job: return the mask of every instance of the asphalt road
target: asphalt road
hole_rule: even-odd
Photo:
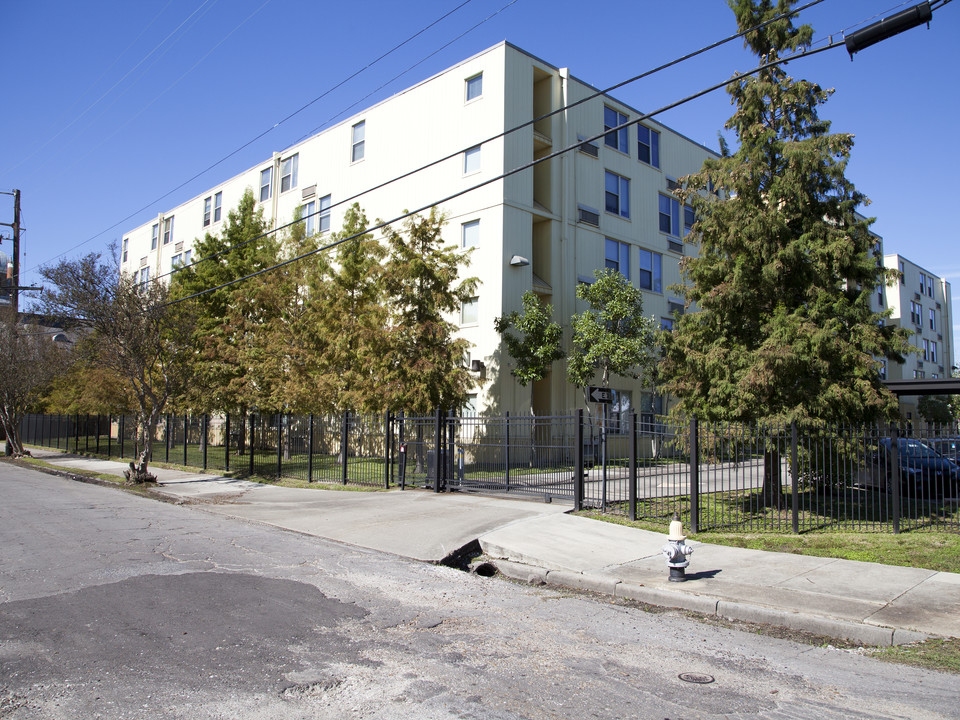
[[[817,648],[694,622],[678,614],[648,612],[589,597],[482,577],[218,516],[193,506],[176,506],[118,491],[71,481],[0,463],[0,718],[6,720],[88,718],[280,719],[295,718],[457,719],[624,718],[944,718],[957,716],[957,676],[910,669],[828,647]],[[709,685],[683,682],[682,672],[713,677]]]

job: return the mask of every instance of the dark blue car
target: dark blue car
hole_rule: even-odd
[[[919,497],[936,497],[954,493],[960,488],[960,466],[952,460],[941,455],[927,443],[913,438],[900,438],[897,445],[899,473],[902,490]],[[889,455],[891,444],[889,437],[880,441],[880,455],[885,467],[889,467]]]

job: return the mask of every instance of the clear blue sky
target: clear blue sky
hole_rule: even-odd
[[[382,61],[367,67],[377,57],[458,6],[462,0],[349,4],[296,0],[149,0],[126,2],[8,1],[3,4],[4,88],[0,118],[0,190],[21,189],[23,213],[23,284],[40,284],[36,268],[57,258],[101,251],[129,229],[293,143],[504,39],[596,86],[608,86],[735,32],[735,21],[724,0],[574,2],[568,0],[471,0]],[[857,139],[848,175],[873,202],[863,213],[878,218],[873,229],[884,237],[885,252],[897,252],[954,283],[954,316],[960,315],[960,256],[955,222],[948,215],[960,160],[955,130],[960,111],[958,87],[960,2],[936,11],[930,29],[917,28],[850,57],[841,48],[790,64],[787,72],[837,90],[820,114],[838,131],[854,133]],[[617,91],[615,95],[640,110],[652,110],[756,64],[736,41],[707,55]],[[821,40],[915,3],[891,0],[828,0],[800,15]],[[712,148],[731,109],[727,95],[720,91],[659,116],[663,123]],[[155,201],[328,90],[323,98],[208,173]],[[12,220],[11,199],[0,195],[0,222]],[[359,75],[331,92],[335,85],[365,67]]]

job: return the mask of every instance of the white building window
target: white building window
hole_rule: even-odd
[[[352,127],[351,142],[351,162],[357,162],[361,160],[365,157],[365,121],[361,121]]]
[[[272,195],[272,173],[273,167],[271,166],[261,171],[260,176],[260,186],[259,201],[262,203],[270,199]]]
[[[321,234],[330,231],[331,217],[331,195],[327,195],[319,199],[318,230]]]
[[[478,306],[479,304],[478,297],[472,297],[462,302],[461,309],[461,318],[460,324],[464,326],[469,325],[476,325],[478,322]]]
[[[466,175],[481,171],[481,147],[479,145],[464,151],[463,174]]]
[[[280,192],[283,193],[297,187],[298,179],[298,153],[282,161],[280,167],[280,175],[281,185]]]
[[[462,224],[462,230],[461,235],[463,248],[470,248],[478,246],[480,237],[480,220],[473,220]]]
[[[684,206],[683,229],[683,236],[685,237],[689,234],[696,219],[693,207],[685,204]]]
[[[638,283],[641,288],[655,292],[662,292],[662,257],[659,253],[654,253],[648,250],[638,248],[639,262],[639,268]]]
[[[605,267],[619,272],[628,280],[630,279],[629,252],[630,246],[626,243],[621,242],[607,238],[605,241]]]
[[[936,325],[936,314],[935,309],[931,308],[929,310],[929,325],[931,330],[935,332],[937,328]]]
[[[156,250],[158,246],[159,234],[159,224],[154,224],[151,229],[151,250]]]
[[[665,318],[661,317],[660,322],[660,330],[667,332],[673,332],[675,320],[671,318]]]
[[[612,401],[610,406],[608,424],[608,432],[612,434],[625,434],[629,432],[629,413],[632,408],[632,395],[631,391],[611,390]]]
[[[221,219],[222,209],[222,192],[219,192],[214,195],[214,216],[213,221],[218,223]]]
[[[668,195],[659,194],[659,230],[664,233],[679,237],[680,233],[680,205],[678,200]]]
[[[129,239],[124,237],[122,245],[122,262],[127,262],[128,256],[128,251]]]
[[[173,237],[174,217],[172,216],[163,220],[163,244],[166,245],[173,241]]]
[[[605,207],[606,211],[620,216],[624,218],[630,218],[629,203],[629,179],[618,175],[609,171],[605,171]]]
[[[469,78],[465,81],[466,85],[466,101],[468,102],[482,96],[482,73]]]
[[[305,223],[305,233],[307,237],[313,236],[316,231],[316,222],[317,218],[315,214],[316,208],[316,203],[312,201],[300,207],[301,209],[301,217]]]
[[[625,127],[618,130],[607,133],[604,137],[605,144],[624,153],[628,153],[628,128]],[[604,106],[604,130],[607,131],[626,123],[628,119],[627,115],[623,114],[612,108]]]
[[[933,364],[938,362],[937,342],[932,340],[930,348],[930,360]]]
[[[149,267],[143,267],[140,271],[140,283],[141,287],[145,287],[149,281],[150,274]]]
[[[660,168],[659,132],[650,129],[642,125],[638,125],[638,159],[643,162],[656,168]]]
[[[212,197],[208,197],[204,199],[203,220],[203,227],[207,227],[211,224],[212,216]]]

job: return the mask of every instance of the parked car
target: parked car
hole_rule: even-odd
[[[934,498],[950,493],[955,493],[960,486],[960,465],[939,453],[926,442],[912,438],[900,438],[897,445],[899,473],[902,490],[914,496]],[[883,438],[880,442],[878,459],[881,467],[889,468],[890,438]]]
[[[949,438],[931,438],[927,443],[942,456],[951,460],[956,464],[960,459],[960,438],[953,437]]]

